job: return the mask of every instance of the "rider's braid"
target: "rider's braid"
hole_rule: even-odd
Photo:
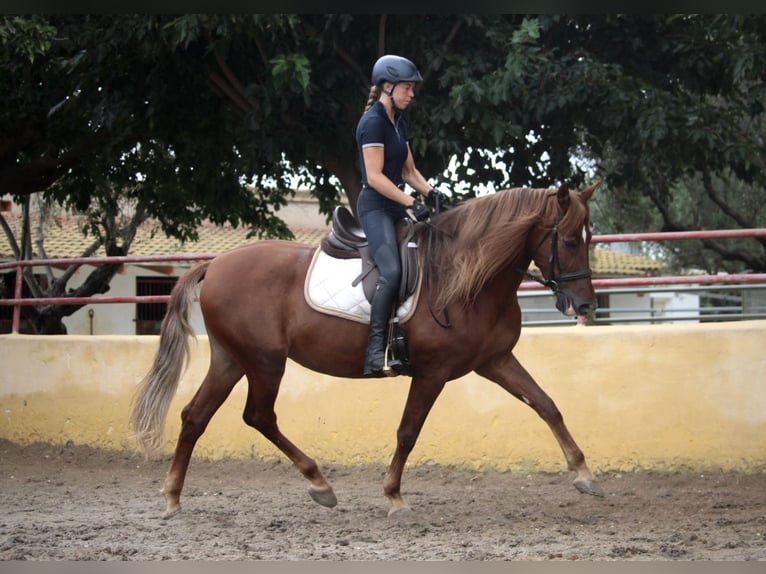
[[[368,111],[376,101],[380,100],[381,90],[379,86],[372,86],[369,94],[367,103],[364,112]]]

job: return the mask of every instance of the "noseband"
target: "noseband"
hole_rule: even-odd
[[[515,269],[524,275],[557,293],[561,291],[560,284],[571,281],[588,278],[592,277],[592,270],[589,268],[584,270],[566,273],[556,274],[556,269],[560,269],[560,264],[558,250],[558,226],[561,215],[557,215],[553,227],[543,238],[535,249],[533,253],[536,253],[549,236],[551,237],[551,248],[548,263],[549,268],[547,278],[543,277],[541,278],[531,273],[527,270]]]

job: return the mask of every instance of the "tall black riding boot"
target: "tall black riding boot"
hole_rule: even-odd
[[[367,350],[364,370],[364,374],[379,376],[384,372],[387,332],[388,323],[391,316],[396,297],[397,289],[390,286],[382,276],[377,282],[371,306],[370,323]]]

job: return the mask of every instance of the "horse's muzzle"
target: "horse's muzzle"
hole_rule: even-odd
[[[556,308],[563,314],[570,317],[577,316],[586,316],[597,310],[597,304],[595,301],[581,298],[565,289],[555,291],[556,299]]]

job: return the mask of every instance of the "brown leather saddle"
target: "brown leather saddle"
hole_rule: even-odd
[[[371,255],[365,233],[350,211],[345,206],[339,205],[334,210],[332,218],[332,228],[328,235],[322,240],[320,248],[331,257],[346,259],[361,258],[361,273],[352,281],[352,287],[362,283],[364,295],[371,304],[376,283],[380,273]],[[397,236],[402,267],[402,278],[398,294],[398,302],[403,302],[414,293],[418,284],[419,264],[416,244],[411,241],[414,234],[414,224],[409,218],[403,218],[397,224]]]

